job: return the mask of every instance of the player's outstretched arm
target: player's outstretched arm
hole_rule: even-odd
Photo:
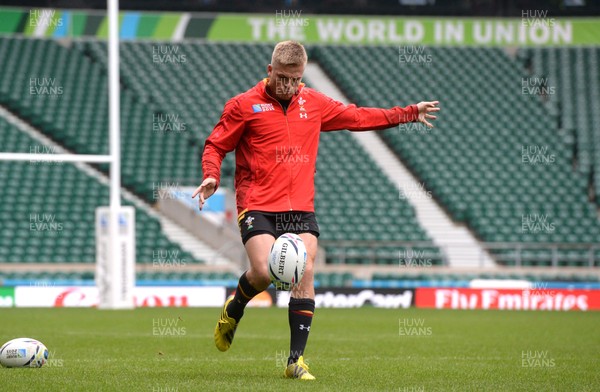
[[[217,184],[217,180],[210,177],[205,179],[199,187],[193,192],[192,198],[194,198],[198,195],[200,195],[199,200],[199,209],[202,210],[204,204],[207,199],[215,192]]]
[[[426,125],[427,127],[431,128],[435,127],[427,119],[434,120],[438,117],[429,113],[434,113],[440,111],[440,108],[438,107],[439,101],[432,101],[428,102],[421,102],[417,104],[418,110],[418,121]]]
[[[415,122],[421,122],[430,127],[434,127],[429,121],[438,118],[433,114],[441,109],[438,107],[439,101],[424,101],[417,104],[412,104],[406,107],[401,107],[397,106],[389,109],[382,108],[358,107],[353,104],[347,105],[341,102],[335,100],[321,93],[316,92],[315,97],[320,101],[319,103],[322,107],[321,130],[325,132],[346,129],[352,131],[362,131],[387,129],[402,123]]]

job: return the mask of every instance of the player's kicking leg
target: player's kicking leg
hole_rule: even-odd
[[[313,380],[316,378],[309,372],[308,365],[304,363],[303,354],[306,346],[315,308],[314,277],[313,265],[317,250],[317,237],[310,233],[299,234],[303,241],[307,250],[307,263],[304,275],[300,283],[292,291],[289,305],[288,314],[291,338],[290,341],[290,355],[288,359],[288,365],[284,372],[284,376],[288,378],[295,378],[303,380]]]
[[[271,281],[267,269],[267,258],[275,239],[271,234],[258,234],[248,239],[245,245],[248,256],[250,260],[250,269],[245,272],[240,278],[234,295],[229,297],[225,303],[219,320],[216,326],[214,335],[216,347],[221,351],[227,351],[230,347],[232,343],[236,329],[244,313],[245,305],[255,296],[266,289],[270,285]]]

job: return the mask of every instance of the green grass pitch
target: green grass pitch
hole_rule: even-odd
[[[317,379],[313,382],[283,379],[283,362],[287,356],[289,332],[286,309],[247,309],[231,349],[225,353],[218,352],[213,343],[213,328],[221,309],[163,308],[147,308],[130,311],[107,311],[62,308],[58,309],[0,309],[0,338],[2,342],[18,337],[29,337],[41,340],[51,352],[50,362],[41,369],[0,369],[0,391],[251,391],[403,391],[600,391],[600,313],[481,311],[355,309],[317,309],[305,357]]]

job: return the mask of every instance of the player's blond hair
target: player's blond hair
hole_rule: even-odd
[[[298,42],[289,40],[280,42],[275,46],[272,56],[271,63],[273,65],[306,65],[307,61],[307,54],[303,45]]]

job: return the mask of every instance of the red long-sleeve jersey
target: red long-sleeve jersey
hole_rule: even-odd
[[[279,102],[266,92],[267,78],[249,90],[230,99],[225,105],[221,118],[206,141],[202,158],[203,179],[211,177],[219,184],[221,163],[227,153],[236,150],[236,171],[234,180],[238,213],[247,210],[256,210],[269,212],[296,211],[314,212],[314,179],[320,131],[346,130],[355,131],[385,129],[406,122],[416,121],[418,117],[417,105],[387,109],[358,107],[354,105],[346,105],[301,84],[285,110]]]

